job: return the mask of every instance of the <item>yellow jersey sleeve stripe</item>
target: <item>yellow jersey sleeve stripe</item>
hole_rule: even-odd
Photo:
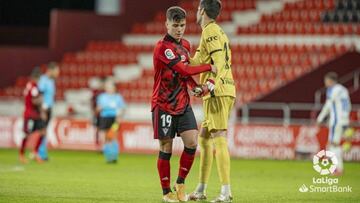
[[[222,49],[217,49],[212,51],[208,54],[213,55],[211,54],[215,53],[219,51],[222,51]]]

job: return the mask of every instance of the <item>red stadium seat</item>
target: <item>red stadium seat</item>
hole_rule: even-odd
[[[267,93],[280,85],[297,77],[311,70],[318,65],[332,59],[352,48],[345,46],[304,44],[300,45],[282,43],[278,44],[252,44],[242,43],[240,44],[232,44],[232,68],[237,88],[240,103],[248,102],[261,95]],[[85,50],[72,53],[65,53],[60,65],[61,74],[56,83],[59,89],[58,98],[63,98],[63,92],[70,88],[80,88],[87,87],[89,77],[98,77],[109,76],[113,74],[113,68],[115,64],[136,64],[139,53],[145,52],[152,53],[154,45],[128,45],[121,41],[108,41],[98,40],[89,42],[86,46]],[[355,34],[360,35],[360,24],[328,23],[321,23],[321,15],[325,10],[335,9],[335,0],[304,0],[291,3],[286,2],[283,10],[276,13],[262,15],[260,23],[238,28],[236,33],[251,35],[262,34],[275,35],[279,34],[296,35],[350,35]],[[148,70],[144,68],[141,78],[129,82],[117,84],[117,88],[129,102],[149,102],[152,93],[154,72],[152,68]],[[161,35],[165,33],[164,21],[166,17],[163,11],[158,11],[150,22],[132,24],[131,34],[151,34]],[[217,21],[232,21],[233,11],[256,9],[256,0],[222,0],[223,10]],[[201,34],[201,28],[195,23],[198,1],[181,1],[179,5],[188,11],[186,34]],[[7,95],[20,95],[26,81],[26,77],[19,77],[16,81],[15,87],[8,88],[0,92]],[[201,99],[194,101],[201,103]],[[140,91],[129,91],[135,89]]]

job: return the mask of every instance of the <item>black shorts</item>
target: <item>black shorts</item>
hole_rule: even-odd
[[[114,117],[99,117],[99,126],[98,124],[99,129],[103,130],[107,130],[111,128],[112,124],[114,123],[116,118]]]
[[[26,134],[30,134],[38,130],[44,129],[46,126],[46,124],[44,120],[40,119],[24,118],[24,121],[23,130],[25,133]]]
[[[193,112],[191,106],[187,106],[187,107],[184,113],[180,115],[172,115],[156,107],[152,113],[152,118],[154,133],[154,139],[174,138],[176,134],[178,136],[183,132],[189,130],[197,129],[197,125],[195,117]]]

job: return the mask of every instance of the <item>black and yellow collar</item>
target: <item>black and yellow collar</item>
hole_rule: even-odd
[[[204,25],[203,29],[204,29],[209,25],[215,23],[217,23],[213,20],[209,22],[205,25]]]

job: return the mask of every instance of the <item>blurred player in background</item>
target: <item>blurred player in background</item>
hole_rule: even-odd
[[[42,160],[38,154],[38,150],[41,143],[41,137],[45,135],[45,121],[44,112],[41,112],[42,97],[41,96],[37,84],[41,74],[40,68],[35,68],[32,72],[30,81],[26,85],[24,90],[25,104],[24,119],[24,123],[23,130],[26,136],[23,138],[19,152],[19,158],[21,163],[27,163],[25,156],[25,150],[27,142],[30,136],[34,133],[39,133],[40,136],[35,145],[33,153],[37,162],[42,162]]]
[[[100,138],[105,139],[105,142],[103,146],[103,151],[105,158],[108,163],[116,163],[118,158],[119,150],[119,146],[117,140],[118,131],[122,116],[123,116],[126,104],[123,98],[120,94],[116,92],[115,83],[108,77],[104,85],[105,92],[100,94],[97,98],[96,102],[97,108],[97,112],[99,112],[99,134]]]
[[[60,72],[60,70],[58,64],[54,62],[52,62],[48,64],[47,68],[46,73],[41,76],[38,85],[39,90],[43,96],[42,111],[44,111],[46,115],[45,121],[46,127],[47,127],[51,118],[52,113],[52,109],[54,105],[55,101],[56,87],[55,81],[58,76],[59,76]],[[46,136],[42,136],[41,139],[41,145],[39,149],[39,153],[40,157],[44,160],[48,160],[48,158],[47,141]],[[46,133],[46,128],[45,131]]]
[[[329,126],[328,146],[328,150],[334,153],[339,162],[335,171],[335,175],[342,175],[343,171],[343,165],[342,148],[340,145],[342,135],[349,126],[349,117],[351,110],[351,103],[348,90],[342,85],[338,83],[338,75],[334,72],[328,72],[324,77],[324,82],[327,89],[326,94],[326,102],[317,118],[317,123],[319,124],[324,121],[325,117],[329,116],[328,126]]]
[[[104,78],[100,78],[94,81],[90,81],[90,83],[89,85],[92,90],[92,94],[91,103],[93,114],[93,124],[95,128],[95,143],[98,148],[99,149],[100,149],[100,145],[99,128],[99,123],[100,117],[99,112],[95,109],[97,109],[97,103],[96,105],[97,99],[97,98],[100,94],[104,92],[104,85],[106,78],[102,77]]]
[[[230,186],[230,158],[227,140],[227,134],[228,122],[232,108],[234,104],[236,95],[235,86],[232,73],[231,64],[231,51],[229,47],[229,39],[222,29],[215,21],[220,13],[222,3],[218,0],[201,0],[197,12],[197,23],[201,25],[202,31],[200,43],[195,55],[191,60],[191,64],[214,64],[218,69],[217,74],[209,73],[210,72],[200,74],[200,83],[206,85],[211,94],[203,95],[203,107],[205,118],[202,124],[199,137],[200,153],[200,166],[199,183],[195,191],[190,196],[191,200],[206,200],[206,189],[210,174],[214,155],[213,150],[215,145],[215,156],[218,172],[221,184],[221,192],[219,196],[211,202],[232,202],[232,196]]]
[[[157,164],[158,171],[163,192],[163,202],[170,202],[186,201],[187,197],[185,193],[185,179],[189,172],[193,163],[197,145],[197,126],[195,117],[189,102],[188,86],[194,89],[197,85],[191,76],[202,72],[211,71],[216,71],[216,67],[209,65],[201,65],[192,67],[188,66],[189,58],[190,45],[188,41],[182,38],[186,27],[186,13],[181,7],[170,7],[166,13],[166,23],[167,33],[162,40],[157,43],[154,51],[153,60],[155,72],[152,102],[152,117],[154,133],[154,138],[159,140],[160,149]],[[175,135],[180,136],[184,144],[184,149],[180,159],[179,171],[175,186],[176,194],[173,193],[170,187],[170,160],[172,153],[172,145]]]

